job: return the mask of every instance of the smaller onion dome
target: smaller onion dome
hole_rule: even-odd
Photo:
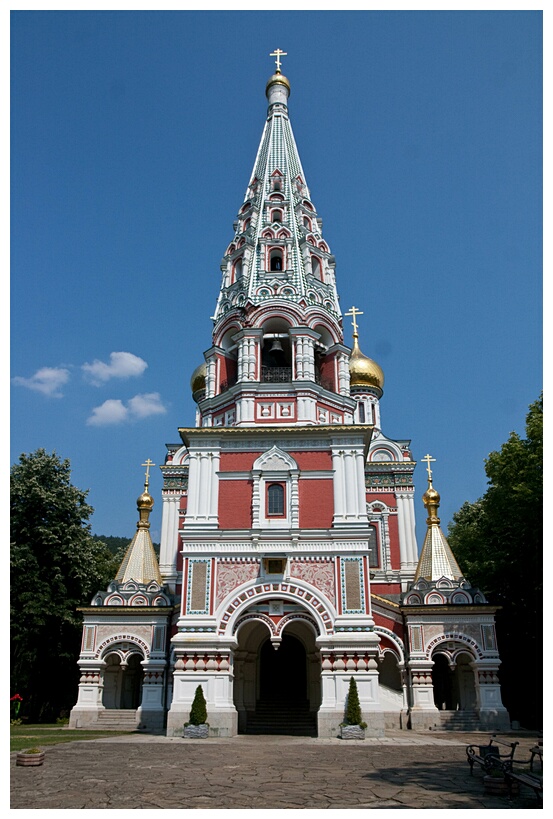
[[[266,94],[267,96],[272,85],[280,84],[286,87],[289,95],[291,91],[290,81],[284,75],[277,71],[276,73],[271,76],[267,82],[266,89]]]
[[[372,387],[378,390],[382,395],[384,383],[384,374],[380,366],[373,360],[362,353],[358,344],[358,336],[354,332],[353,339],[353,348],[349,360],[350,382],[350,387]]]
[[[201,392],[205,393],[206,385],[206,377],[207,367],[205,361],[195,369],[191,377],[190,385],[194,400],[197,402],[201,397]]]
[[[431,504],[439,506],[440,502],[440,496],[437,490],[431,485],[430,485],[422,497],[423,503],[427,508]]]
[[[137,506],[138,510],[145,509],[151,510],[154,505],[154,500],[146,489],[137,499]]]

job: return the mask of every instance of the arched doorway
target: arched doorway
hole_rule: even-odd
[[[140,706],[142,693],[143,671],[141,664],[142,656],[137,653],[132,653],[124,663],[119,653],[113,651],[105,659],[106,665],[104,669],[103,680],[103,704],[106,709],[135,710]]]
[[[281,644],[278,649],[273,646],[268,637],[262,645],[259,654],[259,673],[260,681],[259,700],[266,702],[276,702],[287,705],[300,702],[307,702],[307,678],[306,667],[307,661],[305,648],[298,638],[284,632]]]
[[[442,725],[445,729],[466,730],[477,730],[479,721],[477,706],[475,676],[473,666],[474,658],[464,647],[443,648],[439,649],[433,653],[432,658],[434,665],[432,669],[432,677],[434,692],[434,703],[439,711]]]
[[[473,657],[465,652],[457,653],[453,659],[443,652],[437,652],[433,654],[434,665],[432,671],[432,676],[434,691],[434,702],[439,711],[473,711],[476,707],[476,696],[474,676],[472,665]]]
[[[284,628],[278,648],[271,642],[269,629],[265,623],[251,618],[238,629],[238,647],[234,654],[234,702],[239,714],[238,733],[277,734],[308,736],[317,736],[316,721],[321,699],[321,665],[320,656],[315,644],[315,634],[312,628],[301,620],[293,620]]]
[[[432,678],[434,694],[434,703],[438,710],[443,711],[457,710],[456,705],[456,699],[454,691],[453,677],[453,673],[450,667],[448,658],[442,653],[437,653],[433,656],[434,664],[432,671]]]

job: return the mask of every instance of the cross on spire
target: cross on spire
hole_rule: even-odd
[[[277,73],[281,73],[281,64],[280,57],[283,56],[287,56],[287,53],[283,51],[280,49],[277,49],[268,56],[272,56],[276,57],[276,65]]]
[[[148,458],[145,463],[141,464],[147,468],[146,470],[145,477],[146,477],[145,484],[145,489],[146,491],[149,485],[149,471],[151,466],[155,466],[155,464]]]
[[[430,465],[431,462],[435,462],[437,460],[433,458],[428,454],[423,458],[421,460],[422,462],[426,462],[427,466],[428,478],[429,483],[433,482],[432,481],[432,473]]]
[[[348,316],[352,316],[352,323],[354,331],[354,336],[358,336],[357,328],[357,324],[356,317],[364,313],[354,306],[349,309],[351,310],[343,315]]]

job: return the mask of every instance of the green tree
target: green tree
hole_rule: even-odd
[[[453,517],[449,530],[449,542],[466,577],[486,594],[489,602],[502,607],[497,616],[498,645],[502,661],[500,673],[504,703],[513,719],[532,729],[542,725],[542,571],[543,528],[542,523],[543,471],[543,401],[541,397],[530,405],[526,421],[526,438],[512,432],[500,450],[490,454],[484,465],[489,485],[485,495],[474,503],[465,503]]]
[[[207,721],[207,707],[205,697],[203,693],[202,685],[198,685],[196,689],[194,698],[191,709],[189,721],[191,725],[197,726],[205,724]]]
[[[348,692],[345,718],[345,722],[350,725],[362,725],[362,715],[359,698],[357,686],[355,679],[351,676],[350,680]]]
[[[22,713],[34,721],[52,719],[75,703],[79,672],[76,664],[80,648],[82,618],[75,608],[89,603],[96,590],[105,588],[116,572],[113,557],[103,543],[94,542],[88,521],[94,509],[86,502],[87,493],[71,485],[70,462],[41,449],[31,454],[23,454],[11,470],[10,494],[11,530],[11,691],[23,696]]]

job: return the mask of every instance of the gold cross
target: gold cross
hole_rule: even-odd
[[[427,464],[428,479],[430,483],[432,480],[432,472],[430,467],[430,463],[436,461],[436,459],[432,458],[428,453],[422,460],[421,458],[421,462],[426,462]]]
[[[354,334],[357,335],[357,326],[356,317],[359,315],[363,315],[363,312],[359,310],[355,307],[351,307],[349,312],[345,312],[345,316],[352,316],[352,323],[354,330]]]
[[[283,56],[287,56],[287,53],[279,49],[277,49],[268,56],[272,56],[276,57],[276,64],[277,72],[280,73],[281,64],[280,57]]]
[[[155,464],[148,458],[145,463],[141,465],[147,467],[145,475],[146,477],[145,485],[145,489],[147,489],[149,485],[149,471],[151,466],[155,466]]]

